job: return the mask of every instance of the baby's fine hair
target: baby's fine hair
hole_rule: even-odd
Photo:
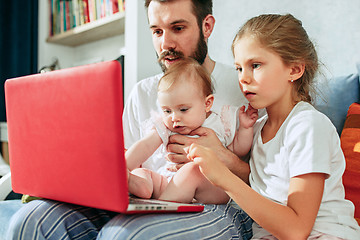
[[[288,66],[294,63],[305,63],[305,72],[301,78],[294,82],[295,89],[294,94],[296,94],[295,99],[300,98],[301,101],[312,102],[311,94],[314,90],[313,85],[314,79],[318,71],[319,65],[318,57],[314,46],[302,25],[302,22],[290,14],[283,15],[271,14],[265,14],[249,19],[240,29],[233,40],[232,47],[232,51],[234,55],[234,46],[239,39],[246,36],[252,37],[260,43],[264,47],[274,52],[280,56],[284,64]]]
[[[172,88],[176,83],[185,84],[190,84],[188,83],[196,84],[202,90],[204,97],[208,96],[213,93],[213,87],[210,75],[207,70],[194,59],[189,57],[187,58],[183,58],[170,66],[160,80],[158,84],[158,92],[166,91]]]

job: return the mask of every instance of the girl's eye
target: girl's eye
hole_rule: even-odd
[[[261,65],[257,63],[255,63],[252,65],[253,69],[258,69]]]
[[[164,109],[163,112],[167,114],[170,114],[171,112],[171,110]]]
[[[189,109],[187,108],[183,108],[179,110],[182,112],[185,112]]]
[[[242,72],[242,68],[240,67],[236,67],[236,71],[241,72]]]
[[[162,31],[160,30],[153,30],[153,35],[157,35],[158,36],[162,34]]]

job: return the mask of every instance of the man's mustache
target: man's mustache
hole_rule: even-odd
[[[184,54],[181,52],[173,50],[165,50],[167,51],[163,51],[158,58],[158,62],[160,62],[164,60],[167,56],[170,56],[176,58],[184,58]]]

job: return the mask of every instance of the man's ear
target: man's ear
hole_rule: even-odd
[[[204,37],[207,40],[210,36],[213,30],[215,23],[215,19],[213,15],[209,14],[204,18],[202,25],[202,29]]]
[[[211,94],[207,96],[205,100],[205,102],[206,112],[210,112],[212,106],[214,101],[214,96]]]
[[[291,65],[290,72],[290,80],[296,81],[297,80],[302,77],[303,73],[304,75],[305,67],[305,63],[301,62],[297,63],[295,63]]]

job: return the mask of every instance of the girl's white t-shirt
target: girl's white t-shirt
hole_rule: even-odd
[[[360,239],[360,229],[354,218],[354,205],[349,201],[344,199],[345,193],[342,181],[342,176],[345,169],[345,159],[341,149],[339,137],[334,126],[328,118],[323,114],[319,112],[311,105],[305,102],[299,102],[293,109],[284,122],[276,134],[274,138],[264,144],[261,135],[261,131],[267,120],[267,115],[257,121],[254,127],[254,135],[252,151],[250,161],[251,172],[249,177],[250,185],[255,191],[268,198],[283,205],[287,205],[288,191],[290,178],[301,175],[311,173],[325,173],[327,176],[322,200],[313,230],[340,237],[346,239]],[[254,236],[259,237],[269,235],[265,230],[257,226],[254,230]]]

